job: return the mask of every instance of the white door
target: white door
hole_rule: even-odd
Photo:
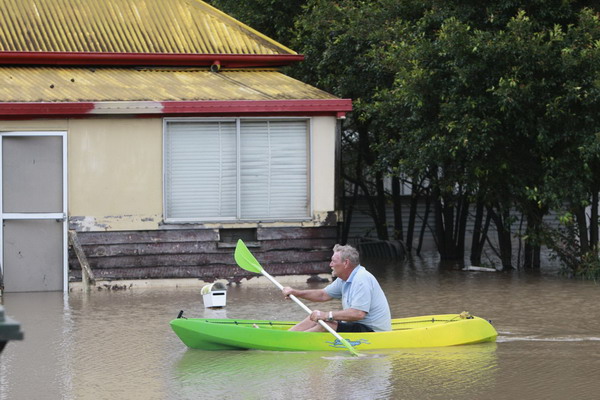
[[[1,170],[1,205],[2,227],[0,235],[2,283],[6,292],[48,291],[67,290],[68,266],[67,262],[66,175],[66,132],[3,132],[0,143]]]

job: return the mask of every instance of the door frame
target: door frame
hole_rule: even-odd
[[[66,131],[2,131],[0,134],[0,220],[1,224],[0,228],[0,273],[4,274],[4,220],[53,220],[62,221],[63,227],[63,247],[62,251],[63,255],[63,292],[68,292],[68,194],[67,149],[68,147]],[[62,141],[62,199],[62,212],[52,213],[4,213],[3,206],[3,178],[2,169],[3,161],[2,157],[3,153],[3,141],[4,137],[61,137]]]

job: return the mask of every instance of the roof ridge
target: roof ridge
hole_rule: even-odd
[[[287,52],[291,54],[297,55],[298,53],[284,45],[273,39],[258,31],[246,24],[236,19],[222,11],[207,3],[202,0],[182,0],[184,1],[188,1],[196,4],[200,3],[214,13],[229,20],[235,24],[245,29],[276,46],[281,48]]]

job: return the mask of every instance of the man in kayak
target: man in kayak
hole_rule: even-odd
[[[358,332],[391,331],[391,315],[387,299],[375,277],[360,264],[358,251],[350,245],[335,245],[330,265],[332,269],[332,275],[338,278],[323,289],[296,290],[290,287],[284,287],[282,291],[286,297],[291,295],[315,302],[322,302],[341,297],[343,309],[327,312],[315,310],[305,319],[290,329],[294,331],[307,331],[320,332],[325,330],[317,321],[323,320],[338,332]]]

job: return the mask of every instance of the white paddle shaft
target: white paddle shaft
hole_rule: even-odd
[[[342,343],[346,340],[340,336],[334,329],[322,320],[320,319],[317,321],[320,325],[332,334]],[[303,303],[294,295],[289,295],[289,297],[301,307],[309,314],[312,314],[312,310]],[[264,269],[260,271],[264,276],[277,286],[279,289],[283,290],[283,286],[268,273]]]

